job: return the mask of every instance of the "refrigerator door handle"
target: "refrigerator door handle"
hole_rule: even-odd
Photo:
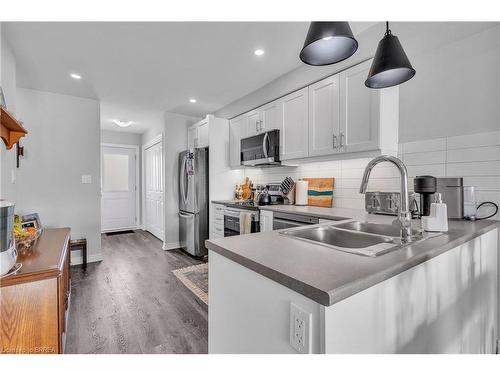
[[[187,203],[187,176],[186,167],[187,159],[185,156],[182,164],[180,180],[180,191],[182,199],[185,204]]]

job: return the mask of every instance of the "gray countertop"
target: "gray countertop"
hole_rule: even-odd
[[[278,231],[257,233],[226,238],[207,240],[206,245],[209,249],[291,289],[325,306],[331,305],[456,247],[500,226],[500,221],[485,220],[473,222],[450,220],[449,231],[445,234],[419,242],[374,258],[348,253],[280,235]],[[308,215],[335,220],[346,218],[377,223],[391,223],[395,217],[379,215],[371,215],[362,210],[300,206],[277,206],[267,206],[261,209]],[[417,220],[414,225],[420,225]]]

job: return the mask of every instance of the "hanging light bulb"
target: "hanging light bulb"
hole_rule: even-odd
[[[394,36],[389,28],[389,22],[386,22],[386,32],[383,38],[378,45],[373,62],[368,75],[365,85],[370,88],[384,88],[398,85],[411,79],[416,73],[410,62],[399,41],[398,37]]]
[[[333,64],[344,60],[353,55],[356,51],[358,47],[358,43],[354,37],[348,22],[311,22],[304,44],[299,56],[302,61],[307,64],[316,66]]]

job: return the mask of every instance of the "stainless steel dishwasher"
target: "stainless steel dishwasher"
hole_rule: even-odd
[[[307,225],[319,224],[319,218],[311,216],[297,214],[293,214],[280,212],[273,212],[273,230],[292,228]]]

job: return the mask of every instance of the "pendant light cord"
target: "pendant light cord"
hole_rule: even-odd
[[[389,23],[390,22],[386,21],[386,35],[387,35],[391,34],[391,30],[389,28]]]

